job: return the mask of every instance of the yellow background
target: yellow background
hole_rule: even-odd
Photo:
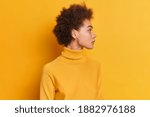
[[[95,47],[92,51],[85,50],[86,54],[97,59],[101,63],[101,67],[103,80],[103,94],[105,99],[150,99],[150,6],[150,0],[85,0],[87,6],[93,8],[94,14],[93,24],[95,33],[97,35]],[[0,99],[39,99],[39,86],[43,65],[57,57],[60,53],[62,48],[58,45],[55,37],[52,32],[52,30],[55,24],[55,18],[63,7],[67,7],[73,3],[80,3],[84,0],[1,0],[0,3]]]

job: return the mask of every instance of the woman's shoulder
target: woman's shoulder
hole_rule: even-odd
[[[92,57],[87,56],[87,62],[93,64],[97,66],[100,66],[100,61]]]
[[[55,68],[56,67],[58,62],[57,63],[58,59],[57,61],[58,58],[55,59],[49,62],[44,64],[43,67],[44,70],[48,70],[49,71]]]

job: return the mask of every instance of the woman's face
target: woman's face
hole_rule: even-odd
[[[84,47],[88,49],[92,49],[93,48],[96,36],[93,32],[93,30],[92,32],[93,27],[90,21],[90,20],[86,19],[87,20],[84,20],[83,24],[77,32],[77,40],[80,47],[83,48]]]

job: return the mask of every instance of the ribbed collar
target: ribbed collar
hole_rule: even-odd
[[[64,48],[61,54],[62,56],[68,59],[74,60],[78,60],[83,58],[83,50],[75,50],[65,47]]]

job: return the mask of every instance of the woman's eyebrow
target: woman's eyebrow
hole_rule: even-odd
[[[93,29],[93,26],[91,25],[87,26]]]

